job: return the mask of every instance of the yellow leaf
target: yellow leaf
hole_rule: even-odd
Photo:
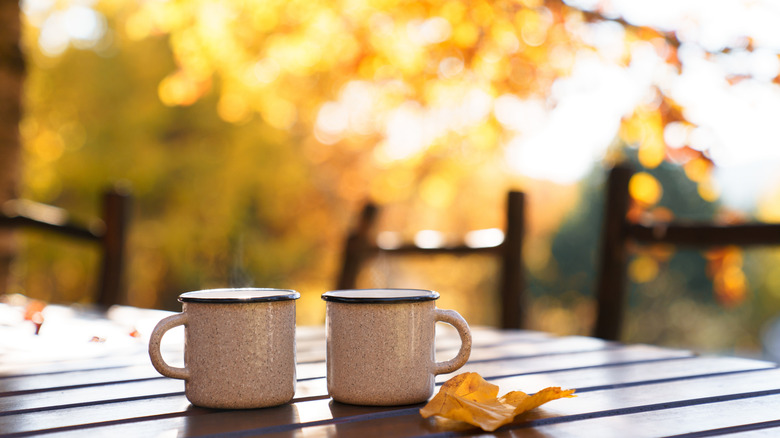
[[[503,402],[515,406],[514,413],[515,416],[540,406],[548,402],[561,398],[567,398],[574,397],[574,389],[563,390],[559,387],[548,387],[543,389],[531,396],[519,391],[511,392],[502,397]],[[512,400],[509,399],[510,395],[517,393],[521,396],[513,396]]]
[[[462,421],[479,427],[486,431],[493,431],[502,426],[511,422],[518,415],[555,399],[567,397],[573,397],[574,390],[563,390],[557,387],[546,388],[531,396],[521,391],[513,391],[498,399],[498,386],[489,383],[476,373],[463,373],[448,380],[430,402],[419,411],[425,419],[435,415],[452,420]]]

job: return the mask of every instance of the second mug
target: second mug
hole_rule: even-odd
[[[327,390],[334,401],[362,405],[404,405],[424,402],[433,394],[435,375],[456,371],[469,359],[471,347],[471,332],[466,322],[456,311],[439,309],[434,305],[440,294],[434,291],[411,289],[367,289],[325,292],[321,297],[326,301],[327,363]],[[461,340],[461,346],[455,358],[444,362],[435,362],[434,350],[435,324],[438,320],[456,327]]]

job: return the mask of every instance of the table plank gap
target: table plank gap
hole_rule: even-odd
[[[653,397],[657,400],[661,396],[662,402],[640,404],[630,409],[602,409],[594,414],[591,410],[569,415],[559,415],[545,419],[540,419],[535,426],[540,424],[579,420],[601,416],[616,416],[638,412],[650,411],[711,402],[740,399],[780,393],[780,387],[767,391],[735,391],[732,395],[691,398],[685,398],[681,400],[670,400],[665,397],[674,397],[669,389],[675,390],[682,395],[688,394],[684,386],[668,383],[652,385],[656,387]],[[287,425],[280,429],[253,428],[249,433],[276,433],[293,428],[316,427],[328,424],[341,424],[345,422],[374,421],[377,417],[370,407],[353,407],[331,402],[329,412],[334,418],[330,419],[326,418],[309,422],[295,423],[303,426]],[[718,384],[725,387],[720,391],[726,391],[730,388],[739,389],[748,384],[745,379],[735,379],[731,376],[718,376],[689,386],[688,391],[692,391],[692,387],[712,388]],[[752,386],[757,386],[756,382],[777,381],[780,376],[780,371],[776,369],[764,370],[763,375],[751,375]],[[223,411],[207,410],[209,417],[214,417],[213,423],[229,424],[231,422],[215,420],[236,415],[236,411]],[[305,412],[307,401],[317,400],[324,401],[326,397],[295,400],[296,407],[290,406],[289,409],[295,409],[299,412]],[[609,400],[621,393],[627,393],[623,390],[605,391],[601,398]],[[401,409],[410,409],[408,413],[415,421],[421,420],[416,411],[419,407]],[[121,424],[113,421],[94,424],[88,427],[100,427]],[[560,407],[573,405],[576,399],[557,402]],[[204,411],[197,408],[191,411],[200,416]],[[587,400],[583,400],[586,410],[592,403]],[[367,414],[355,415],[354,411],[366,411]],[[253,415],[263,415],[263,410],[258,410]],[[556,415],[553,410],[546,415]],[[400,408],[384,408],[394,410]],[[402,415],[400,412],[392,415]],[[133,424],[139,420],[132,420]]]
[[[566,416],[552,417],[525,422],[520,424],[508,425],[507,428],[530,427],[589,419],[608,417],[648,412],[660,410],[671,409],[716,403],[776,395],[780,395],[780,388],[765,390],[733,394],[725,394],[715,396],[664,402],[646,405],[628,407]]]
[[[714,377],[729,376],[740,374],[762,371],[775,368],[760,368],[748,370],[743,370],[727,371],[715,373],[696,374],[660,379],[651,379],[642,381],[630,382],[596,386],[577,388],[577,393],[607,390],[657,384],[662,383],[667,383],[676,382],[694,379],[698,379]]]
[[[108,381],[71,385],[66,385],[55,387],[51,387],[13,391],[9,391],[0,393],[0,397],[5,397],[40,393],[58,391],[69,390],[93,387],[101,387],[109,385],[130,383],[143,382],[154,380],[160,380],[167,379],[167,377],[158,376],[160,377],[155,377],[132,379]]]
[[[667,438],[701,438],[728,435],[739,433],[758,431],[765,431],[763,430],[778,428],[778,430],[774,432],[774,436],[780,436],[780,423],[780,419],[768,421],[748,424],[714,429],[682,434],[672,435],[667,435]]]

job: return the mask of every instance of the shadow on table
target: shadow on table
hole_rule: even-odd
[[[191,405],[187,408],[186,427],[185,436],[195,436],[230,433],[229,432],[263,429],[278,436],[295,436],[299,430],[288,427],[300,422],[298,410],[294,404],[286,404],[280,406],[267,408],[243,410],[222,410],[202,408]]]
[[[424,426],[426,420],[419,415],[419,409],[425,404],[420,404],[384,407],[352,405],[336,402],[331,400],[328,405],[334,419],[340,419],[335,425],[334,436],[399,436],[404,435],[409,436],[425,434],[427,430]]]
[[[415,436],[440,433],[467,434],[475,434],[486,433],[469,424],[436,417],[425,419],[418,412],[425,404],[420,404],[390,407],[379,407],[351,405],[330,401],[329,405],[333,418],[343,420],[335,422],[333,436]],[[502,432],[507,433],[511,436],[520,436],[534,438],[542,438],[548,435],[528,427],[510,430],[505,427],[497,430],[496,433]],[[522,422],[545,417],[544,411],[526,413],[516,418]]]

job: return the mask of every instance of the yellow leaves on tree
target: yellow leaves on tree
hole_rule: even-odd
[[[663,193],[662,187],[659,181],[649,173],[645,172],[638,172],[632,176],[629,182],[629,192],[632,198],[643,206],[647,207],[657,204],[661,198]]]
[[[622,140],[629,144],[632,144],[638,147],[638,157],[641,164],[648,169],[656,168],[665,158],[664,126],[661,114],[654,110],[646,108],[637,108],[634,113],[622,122],[620,135]]]
[[[743,269],[743,257],[742,250],[738,247],[732,246],[709,250],[705,256],[708,261],[708,275],[712,278],[715,297],[724,307],[731,308],[738,306],[747,298],[748,290],[748,281]]]
[[[493,431],[500,427],[513,421],[516,416],[550,401],[562,398],[574,397],[574,390],[562,390],[558,387],[548,387],[531,396],[521,391],[512,391],[501,397],[497,397],[499,386],[488,383],[478,373],[464,373],[452,378],[444,384],[440,390],[428,404],[419,411],[424,418],[438,416],[453,420],[462,421],[479,427],[486,431]]]

